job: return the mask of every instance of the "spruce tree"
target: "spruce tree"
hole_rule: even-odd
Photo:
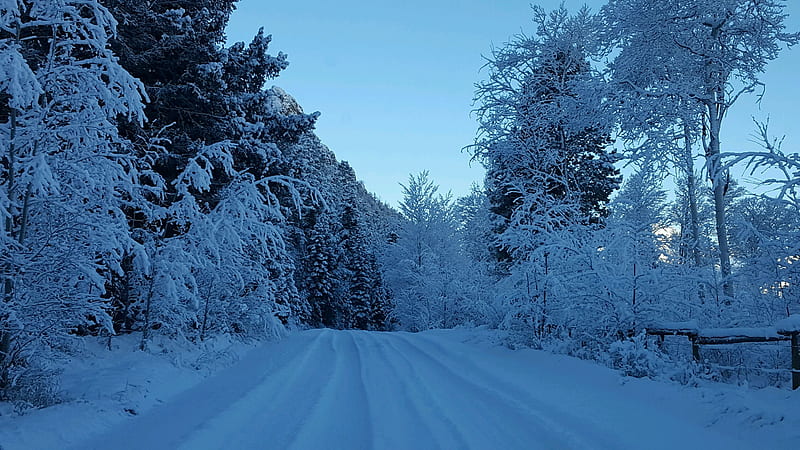
[[[494,230],[500,237],[497,258],[502,262],[510,263],[512,250],[518,246],[508,228],[521,228],[529,231],[554,229],[574,223],[599,224],[608,214],[606,206],[610,195],[620,184],[619,171],[613,166],[617,158],[610,149],[610,123],[598,113],[597,93],[599,81],[594,77],[587,59],[590,41],[581,39],[594,24],[586,11],[571,17],[563,7],[549,14],[538,8],[534,8],[538,30],[535,38],[522,36],[495,52],[488,65],[491,71],[488,80],[479,84],[476,95],[480,125],[474,153],[487,167],[487,190],[492,212],[496,215]]]

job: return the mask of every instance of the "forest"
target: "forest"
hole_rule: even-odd
[[[631,376],[668,378],[685,384],[702,378],[764,386],[788,386],[789,345],[740,345],[704,350],[706,365],[693,362],[688,348],[659,346],[647,328],[691,323],[696,327],[772,327],[782,319],[786,329],[800,332],[800,158],[766,122],[752,124],[757,145],[730,145],[723,138],[728,110],[737,102],[755,102],[765,89],[761,77],[767,65],[800,41],[800,34],[786,29],[784,0],[610,0],[599,11],[532,8],[533,30],[493,49],[475,89],[476,136],[466,156],[486,167],[486,180],[468,195],[454,199],[423,170],[402,181],[403,201],[393,208],[368,191],[348,162],[342,161],[313,133],[320,113],[308,113],[275,82],[290,63],[286,54],[270,49],[271,36],[261,29],[248,42],[226,43],[225,29],[237,0],[0,0],[0,399],[40,407],[54,403],[52,354],[73,351],[81,340],[136,335],[140,351],[153,351],[153,341],[198,344],[221,334],[245,341],[277,339],[294,330],[313,328],[422,331],[439,328],[484,327],[498,331],[507,346],[549,350],[605,364]],[[749,184],[736,179],[746,172]]]

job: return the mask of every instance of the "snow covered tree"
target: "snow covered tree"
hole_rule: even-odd
[[[722,0],[710,2],[700,1],[611,0],[604,10],[609,26],[610,34],[617,37],[621,51],[617,65],[621,67],[636,67],[642,72],[653,70],[660,74],[653,82],[637,85],[637,80],[623,80],[644,96],[692,100],[702,109],[704,121],[703,145],[709,178],[713,184],[716,234],[724,293],[730,300],[734,295],[724,198],[729,179],[721,160],[720,132],[727,112],[741,95],[752,92],[761,85],[759,77],[768,62],[776,58],[783,44],[792,45],[800,41],[800,35],[785,33],[784,14],[785,1],[779,0]]]
[[[196,150],[194,142],[203,140],[209,144],[226,140],[221,119],[225,117],[224,90],[208,77],[211,66],[220,64],[221,46],[224,42],[224,30],[236,0],[218,0],[199,2],[187,0],[144,2],[133,0],[106,0],[106,5],[119,22],[119,35],[112,41],[112,48],[119,56],[121,64],[145,84],[151,100],[146,109],[151,125],[156,130],[173,123],[163,137],[168,139],[169,158],[160,162],[162,172],[169,181],[174,178],[179,168],[171,167],[192,156]]]
[[[768,123],[759,123],[757,136],[763,148],[758,151],[751,151],[728,155],[727,167],[746,162],[750,175],[759,174],[763,180],[760,184],[769,189],[765,195],[741,197],[728,206],[735,218],[732,224],[731,235],[736,238],[731,251],[741,264],[739,279],[744,278],[746,285],[750,290],[749,297],[755,300],[762,322],[772,322],[776,318],[789,315],[800,310],[797,293],[800,276],[797,266],[797,256],[800,252],[800,202],[797,193],[797,187],[800,183],[800,157],[797,153],[785,152],[782,148],[782,140],[769,135]]]
[[[474,154],[487,166],[487,186],[493,212],[499,216],[496,228],[500,235],[501,259],[510,260],[507,251],[526,244],[511,237],[515,230],[547,230],[573,223],[599,223],[607,214],[605,206],[611,193],[619,184],[619,175],[613,164],[617,158],[606,150],[610,143],[610,122],[599,114],[600,81],[594,75],[587,58],[595,52],[596,19],[585,10],[572,17],[564,8],[548,13],[534,6],[534,20],[537,25],[536,37],[521,36],[495,52],[488,64],[490,71],[488,80],[478,84],[476,96],[480,126]]]
[[[320,214],[309,233],[304,261],[306,266],[306,279],[305,284],[309,303],[311,307],[311,323],[317,326],[336,327],[336,315],[337,305],[342,300],[337,297],[336,286],[341,282],[334,277],[339,273],[338,267],[340,256],[337,246],[336,237],[338,233],[331,220],[327,214]]]
[[[403,186],[404,198],[400,205],[403,220],[395,240],[388,247],[383,259],[386,282],[393,295],[394,307],[391,315],[401,329],[419,331],[431,328],[447,328],[472,321],[485,322],[486,308],[485,285],[479,284],[487,279],[477,263],[469,260],[458,233],[458,220],[454,203],[449,195],[437,194],[438,188],[429,177],[427,171],[410,177],[407,184]]]
[[[147,335],[154,326],[163,332],[191,335],[188,329],[199,329],[201,339],[210,325],[226,332],[247,333],[254,327],[242,324],[242,316],[233,321],[233,311],[250,311],[248,317],[263,317],[263,311],[270,310],[287,324],[308,321],[308,303],[299,295],[294,278],[297,263],[288,246],[292,229],[286,218],[303,213],[304,203],[315,196],[314,187],[287,174],[286,159],[282,148],[313,128],[317,114],[304,114],[279,88],[263,89],[267,80],[275,78],[289,65],[285,54],[269,55],[271,37],[259,31],[249,44],[237,43],[224,49],[224,30],[235,0],[207,2],[176,1],[147,4],[125,0],[109,0],[109,6],[120,19],[120,33],[112,46],[120,55],[121,62],[143,81],[152,100],[145,111],[151,122],[143,127],[132,123],[124,124],[122,131],[138,144],[157,141],[158,149],[150,164],[165,192],[151,199],[156,214],[129,213],[142,219],[133,222],[135,237],[146,244],[154,260],[164,262],[150,266],[146,272],[128,274],[127,279],[139,279],[140,292],[125,293],[123,289],[114,289],[139,302],[135,309]],[[160,318],[150,315],[162,310],[170,312]],[[229,283],[216,281],[225,272]],[[239,206],[249,204],[248,215]],[[245,273],[257,279],[248,281]]]
[[[121,117],[139,124],[143,119],[144,87],[122,68],[107,45],[117,26],[109,11],[95,0],[36,0],[0,3],[0,149],[0,215],[3,219],[0,249],[4,295],[0,307],[0,388],[9,388],[11,371],[22,363],[31,344],[59,340],[78,328],[100,327],[113,332],[106,308],[105,285],[112,273],[119,273],[124,252],[139,253],[138,244],[129,237],[125,208],[140,201],[134,182],[137,177],[129,142],[117,135],[117,119]]]
[[[469,194],[456,200],[455,207],[458,224],[457,229],[463,250],[470,260],[485,266],[488,271],[494,266],[492,262],[493,236],[491,225],[491,218],[490,205],[485,190],[474,183]]]
[[[343,328],[372,329],[381,329],[385,327],[387,295],[382,286],[382,279],[375,255],[370,251],[365,226],[365,222],[355,197],[349,196],[344,198],[344,208],[342,218],[342,237],[343,259],[341,267],[340,277],[349,281],[344,293],[340,312],[341,320],[339,326]]]

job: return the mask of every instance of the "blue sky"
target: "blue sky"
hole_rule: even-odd
[[[260,26],[273,36],[272,53],[283,51],[289,55],[290,66],[274,83],[293,95],[307,112],[321,111],[316,133],[341,159],[349,161],[369,189],[394,206],[402,198],[399,184],[411,173],[427,170],[444,191],[451,189],[456,196],[466,194],[472,182],[483,180],[483,167],[471,161],[462,148],[472,143],[478,125],[470,115],[475,83],[487,75],[480,70],[493,45],[500,46],[516,33],[533,31],[529,0],[413,0],[393,1],[341,0],[241,0],[227,30],[229,41],[249,41]],[[800,129],[796,124],[800,93],[796,80],[800,64],[800,47],[783,52],[763,76],[768,88],[759,109],[754,96],[742,98],[730,113],[722,136],[724,146],[751,150],[757,146],[748,141],[754,129],[751,117],[770,118],[772,132],[787,135],[784,148],[789,149],[800,140],[791,137]],[[795,0],[788,2],[789,30],[800,31],[800,7]],[[605,1],[566,1],[565,6],[572,11],[586,3],[596,11]],[[534,2],[548,9],[556,8],[562,0],[542,0]]]

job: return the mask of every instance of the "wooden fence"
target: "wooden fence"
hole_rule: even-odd
[[[701,329],[695,320],[690,322],[669,324],[653,326],[646,329],[647,335],[659,336],[663,342],[665,336],[685,336],[691,341],[693,359],[698,362],[702,362],[700,350],[702,345],[711,345],[790,341],[791,345],[791,363],[792,389],[800,389],[800,329],[799,331],[792,321],[792,326],[782,326],[759,328],[717,328]]]

